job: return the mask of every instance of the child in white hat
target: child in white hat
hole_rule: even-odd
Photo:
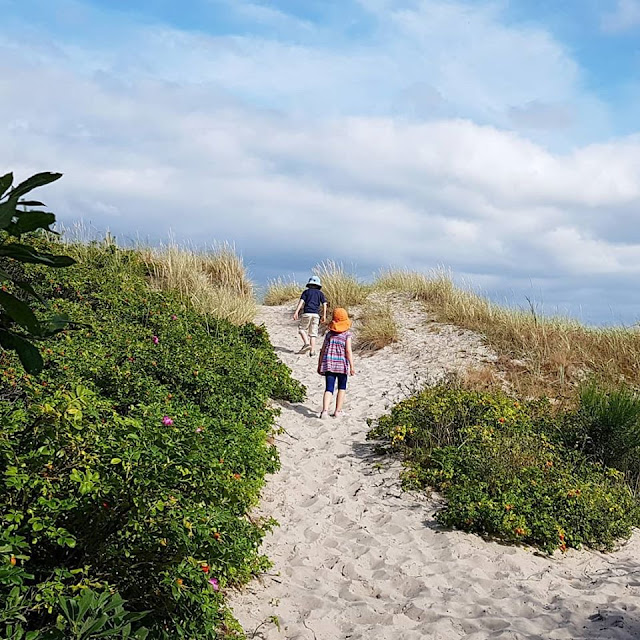
[[[322,285],[319,277],[314,275],[309,279],[306,289],[302,292],[300,300],[293,315],[293,319],[299,321],[298,330],[304,344],[298,353],[302,354],[308,351],[310,356],[315,356],[315,342],[318,335],[318,331],[320,320],[320,315],[322,312],[322,322],[326,324],[327,302],[325,295],[321,290]]]

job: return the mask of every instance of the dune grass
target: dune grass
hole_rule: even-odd
[[[381,273],[374,284],[377,289],[403,291],[426,303],[439,320],[482,333],[499,355],[504,356],[507,378],[519,392],[529,395],[546,394],[561,398],[573,394],[576,384],[589,374],[595,374],[604,381],[615,382],[625,380],[632,384],[640,384],[640,331],[633,328],[591,328],[569,318],[539,316],[534,309],[527,310],[507,308],[494,303],[473,292],[457,287],[446,272],[440,271],[424,274],[402,271],[387,271]]]
[[[398,339],[398,327],[393,316],[392,310],[389,304],[367,301],[362,310],[359,319],[359,325],[356,334],[356,347],[361,350],[366,351],[374,351],[379,350],[397,341]]]
[[[211,250],[203,251],[171,243],[158,248],[144,250],[143,254],[154,286],[162,290],[178,291],[183,298],[190,301],[199,312],[225,319],[238,326],[252,321],[255,317],[257,309],[253,286],[247,274],[242,258],[237,254],[232,246],[226,243],[214,246]]]
[[[285,304],[298,298],[305,287],[292,279],[289,280],[279,277],[269,281],[263,301],[266,306],[276,306]]]
[[[341,307],[349,311],[350,307],[363,304],[371,290],[371,287],[363,283],[353,274],[346,272],[342,264],[329,260],[317,264],[313,269],[313,273],[322,279],[322,289],[328,300],[330,309]]]

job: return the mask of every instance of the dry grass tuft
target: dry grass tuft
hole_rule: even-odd
[[[350,307],[364,303],[371,288],[359,281],[355,275],[346,272],[341,264],[328,260],[319,264],[313,268],[313,273],[321,278],[322,284],[322,289],[327,298],[330,309],[341,307],[349,310]]]
[[[465,388],[478,391],[492,391],[503,390],[504,382],[500,377],[497,370],[494,366],[484,365],[468,368],[459,374],[460,382]]]
[[[376,351],[398,341],[398,327],[394,319],[392,311],[389,304],[367,302],[361,311],[358,328],[356,332],[356,345],[359,350]]]
[[[374,283],[374,288],[378,290],[402,292],[409,294],[418,300],[434,304],[442,303],[451,297],[455,288],[450,273],[442,269],[430,271],[429,275],[405,270],[384,270],[379,273]]]
[[[285,304],[299,297],[305,286],[303,286],[293,280],[287,280],[280,278],[269,281],[264,298],[264,304],[268,306],[276,306]]]
[[[178,291],[182,297],[191,301],[198,310],[240,325],[250,322],[255,318],[257,307],[253,292],[253,285],[247,275],[242,259],[229,244],[225,243],[214,247],[211,251],[200,251],[171,244],[155,249],[145,250],[144,255],[154,285],[161,289]]]

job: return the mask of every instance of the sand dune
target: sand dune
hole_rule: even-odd
[[[433,519],[437,504],[421,495],[401,491],[397,464],[376,464],[366,437],[366,418],[379,416],[414,383],[496,358],[473,333],[430,322],[416,304],[405,301],[396,315],[402,327],[402,341],[371,356],[357,358],[357,374],[350,382],[344,417],[316,419],[324,381],[315,373],[315,359],[294,354],[300,344],[288,307],[262,307],[258,322],[264,322],[282,359],[308,388],[309,397],[303,405],[284,405],[279,423],[287,432],[278,437],[283,470],[268,481],[260,511],[274,516],[281,524],[266,540],[263,549],[275,563],[272,570],[232,597],[232,605],[249,638],[322,640],[367,638],[383,640],[519,638],[560,639],[640,639],[640,536],[636,535],[618,551],[608,555],[587,551],[571,551],[548,559],[531,550],[487,542],[474,535],[440,529]],[[275,615],[280,620],[280,631],[268,618]]]

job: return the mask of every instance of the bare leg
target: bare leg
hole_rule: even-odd
[[[303,346],[301,348],[298,352],[298,354],[300,354],[304,353],[309,349],[308,336],[307,332],[302,329],[299,329],[299,334],[303,342]]]
[[[315,349],[316,338],[315,337],[311,337],[309,338],[310,344],[310,355],[313,356],[316,354]]]
[[[325,391],[323,397],[323,406],[322,411],[324,412],[328,412],[331,402],[333,395],[330,391]]]
[[[339,389],[337,393],[335,409],[335,413],[336,415],[340,413],[341,412],[344,401],[345,396],[346,394],[346,390],[341,390]]]

